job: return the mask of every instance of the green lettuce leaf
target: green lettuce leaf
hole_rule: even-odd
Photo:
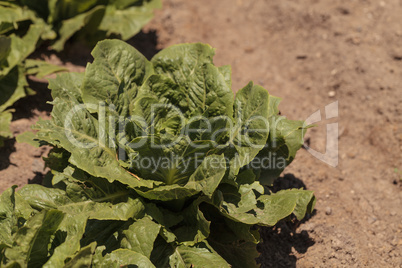
[[[146,58],[142,55],[134,48],[126,43],[114,40],[99,42],[92,53],[95,59],[93,63],[88,65],[82,88],[82,96],[84,103],[91,104],[96,108],[102,101],[108,105],[113,104],[119,115],[125,116],[129,116],[129,107],[131,102],[136,96],[138,88],[143,82],[153,71],[152,67]],[[90,108],[93,113],[95,110]]]
[[[9,37],[11,40],[10,50],[9,50],[6,61],[8,63],[5,65],[3,64],[4,67],[0,69],[0,78],[5,76],[14,68],[29,56],[36,49],[36,45],[43,31],[43,25],[40,24],[36,25],[31,25],[27,33],[22,38],[12,33]]]
[[[12,115],[10,111],[5,111],[7,112],[1,112],[0,115],[0,146],[1,148],[4,144],[4,140],[7,138],[12,138],[12,133],[9,127],[10,124],[12,119]]]
[[[10,262],[18,263],[20,267],[33,266],[42,266],[48,260],[48,248],[47,246],[50,242],[52,234],[56,231],[64,217],[62,212],[55,210],[51,210],[47,211],[44,211],[33,216],[19,229],[13,238],[13,247],[6,249],[4,254],[6,259]]]
[[[155,267],[149,259],[140,253],[131,250],[125,249],[119,249],[105,255],[104,257],[99,253],[95,255],[95,259],[93,263],[93,267],[98,268],[119,268],[121,267],[135,265],[135,267],[144,268],[151,268]]]
[[[4,36],[0,36],[0,66],[2,66],[3,62],[7,57],[9,54],[11,50],[11,39],[8,37]]]
[[[52,46],[52,48],[57,51],[63,50],[66,42],[70,38],[79,31],[85,28],[89,31],[92,29],[97,28],[101,21],[104,15],[105,11],[105,6],[98,6],[86,12],[65,20],[63,21],[59,30],[59,37],[56,42]]]
[[[39,78],[44,78],[49,75],[52,74],[65,71],[68,71],[68,69],[64,67],[56,65],[51,64],[44,61],[38,60],[27,59],[25,62],[26,74],[29,75],[34,75]]]
[[[170,258],[170,262],[169,263],[171,267],[176,267],[180,268],[189,267],[231,267],[227,262],[212,249],[209,246],[206,242],[204,242],[192,247],[185,246],[181,246],[177,247],[174,253]]]
[[[25,78],[22,68],[15,67],[8,75],[0,79],[0,92],[2,93],[0,96],[0,112],[4,111],[14,103],[18,100],[26,96],[26,92],[25,88],[28,84]]]
[[[64,0],[50,0],[48,5],[49,7],[49,21],[54,22],[66,20],[76,16],[85,12],[89,10],[97,4],[98,0],[72,0],[68,1]]]
[[[2,231],[0,234],[0,251],[6,247],[12,247],[13,241],[12,236],[16,231],[16,227],[18,219],[18,215],[15,214],[15,191],[16,185],[4,192],[0,197],[1,202],[0,203],[0,227]]]
[[[263,150],[260,151],[256,158],[262,163],[264,158],[268,158],[271,162],[266,164],[266,168],[262,167],[258,169],[260,182],[265,185],[272,185],[274,181],[294,159],[297,151],[301,148],[304,142],[304,136],[307,130],[307,128],[304,121],[299,121],[289,120],[284,117],[278,116],[273,116],[270,120],[270,134],[266,145]]]
[[[55,108],[52,113],[53,118],[52,121],[40,121],[36,127],[39,131],[38,138],[56,146],[62,147],[66,150],[71,153],[70,162],[94,176],[106,178],[111,182],[117,179],[122,182],[133,187],[143,186],[151,188],[153,183],[149,181],[138,180],[134,175],[123,169],[119,163],[113,144],[106,144],[109,140],[106,133],[99,133],[103,131],[99,127],[96,118],[87,111],[76,98],[73,92],[68,92],[64,95],[56,98],[53,103]],[[53,81],[53,85],[57,84],[57,81],[63,81],[64,78],[68,79],[71,75],[60,75],[57,79]],[[77,146],[86,147],[82,150],[77,150]]]
[[[153,11],[154,9],[158,9],[162,7],[161,0],[137,1],[139,0],[131,1],[123,1],[112,1],[114,3],[106,7],[105,15],[99,27],[100,30],[105,31],[107,36],[116,35],[120,36],[122,40],[127,40],[131,38],[139,32],[143,26],[147,24],[154,16]],[[139,2],[143,2],[141,6],[136,6]]]
[[[187,114],[194,116],[199,115],[210,117],[225,115],[230,117],[233,113],[233,93],[227,83],[224,76],[217,67],[213,65],[212,59],[215,53],[213,49],[207,45],[197,43],[197,44],[176,45],[163,50],[153,57],[152,61],[156,73],[166,76],[172,79],[176,84],[185,89],[185,98],[182,97],[186,103],[189,110]]]
[[[283,190],[273,194],[258,194],[257,190],[262,190],[261,184],[259,189],[249,185],[243,185],[237,193],[233,189],[217,192],[214,202],[215,206],[222,211],[225,216],[233,220],[252,225],[256,224],[266,226],[274,226],[278,221],[287,217],[293,213],[296,215],[299,220],[303,218],[306,213],[312,213],[312,209],[316,200],[312,191],[294,189],[288,190]]]
[[[130,225],[128,229],[123,231],[123,237],[120,245],[124,248],[129,249],[133,251],[141,254],[149,259],[151,255],[153,248],[154,243],[156,239],[159,234],[161,227],[159,224],[157,224],[147,217],[146,217],[137,221]]]
[[[79,267],[91,267],[93,255],[95,253],[96,243],[93,243],[89,245],[80,249],[75,255],[72,259],[67,262],[64,267],[68,268]]]
[[[23,68],[18,66],[17,66],[9,72],[6,76],[0,79],[0,129],[0,148],[3,144],[3,140],[7,138],[12,138],[12,134],[9,128],[12,118],[12,110],[8,108],[12,105],[18,100],[24,97],[29,93],[27,89],[28,84],[25,77]]]

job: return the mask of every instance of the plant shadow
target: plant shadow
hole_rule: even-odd
[[[257,262],[261,264],[261,267],[296,267],[297,258],[294,254],[294,251],[301,253],[306,253],[309,247],[313,246],[315,243],[309,236],[308,232],[304,230],[300,232],[297,232],[297,228],[302,224],[306,222],[317,213],[314,209],[313,214],[308,214],[302,221],[298,221],[293,215],[289,221],[280,221],[275,227],[263,227],[259,228],[261,237],[261,241],[257,248],[261,255],[257,258]],[[274,185],[270,189],[274,192],[287,189],[296,188],[300,189],[301,188],[306,189],[306,185],[292,174],[285,174],[284,176],[275,181]]]
[[[0,170],[3,170],[7,168],[11,165],[15,165],[10,162],[10,155],[14,152],[16,151],[15,146],[16,139],[7,139],[5,140],[4,141],[4,146],[2,147],[0,147]]]
[[[13,121],[24,118],[30,118],[34,116],[34,110],[37,110],[39,112],[44,112],[49,116],[52,109],[52,107],[48,102],[52,100],[51,94],[48,88],[48,84],[46,82],[31,80],[33,79],[27,79],[30,88],[34,90],[35,94],[33,95],[27,96],[19,100],[13,104],[12,108],[16,110],[13,113]]]
[[[158,38],[157,33],[155,30],[151,30],[146,33],[142,31],[140,32],[135,36],[126,42],[133,46],[140,52],[149,60],[156,54],[161,50],[157,48],[158,42]]]
[[[44,181],[45,174],[39,172],[35,172],[35,177],[31,178],[33,179],[28,179],[28,184],[37,184],[42,185],[43,183],[43,179]]]
[[[71,40],[66,43],[64,50],[60,52],[56,52],[48,48],[49,47],[45,44],[39,48],[36,52],[31,55],[32,58],[51,59],[52,55],[56,55],[60,60],[63,64],[70,63],[77,66],[85,67],[88,63],[93,61],[93,56],[92,58],[91,52],[94,46],[89,45],[84,42],[77,41]],[[141,31],[136,35],[132,38],[126,41],[129,44],[136,48],[140,52],[149,60],[157,53],[160,51],[157,47],[158,42],[158,38],[156,30],[150,30],[146,32]],[[114,37],[110,37],[109,39],[114,39]]]

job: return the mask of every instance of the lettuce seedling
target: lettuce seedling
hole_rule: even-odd
[[[213,64],[214,49],[207,45],[198,43],[177,45],[162,50],[149,61],[135,49],[122,41],[109,40],[98,43],[93,52],[94,61],[87,66],[85,73],[65,73],[50,81],[53,99],[52,120],[41,120],[36,126],[38,141],[55,147],[46,160],[51,171],[44,186],[28,185],[15,193],[15,186],[1,195],[0,224],[3,231],[0,237],[0,260],[3,265],[57,267],[83,265],[97,267],[119,267],[127,265],[146,267],[256,267],[257,245],[260,240],[258,232],[253,226],[272,226],[293,214],[300,220],[313,209],[315,201],[313,192],[300,189],[284,190],[274,193],[267,187],[295,157],[296,152],[301,146],[305,130],[304,121],[292,121],[280,116],[278,110],[279,98],[272,96],[263,88],[250,83],[234,95],[231,89],[231,70],[229,66],[217,67]]]

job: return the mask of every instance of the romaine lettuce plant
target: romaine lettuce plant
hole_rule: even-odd
[[[260,240],[258,232],[252,226],[271,226],[293,214],[300,220],[313,209],[315,199],[312,192],[300,189],[284,190],[274,193],[267,188],[293,159],[302,142],[305,129],[304,122],[288,120],[278,114],[279,98],[269,95],[265,89],[250,82],[234,96],[231,89],[231,70],[229,66],[217,67],[213,64],[214,49],[204,44],[183,44],[164,49],[149,61],[132,47],[117,39],[99,42],[93,51],[94,62],[87,66],[85,73],[65,73],[50,81],[53,99],[52,120],[39,122],[36,126],[38,141],[55,146],[46,161],[51,170],[44,186],[28,185],[15,193],[15,186],[2,194],[0,208],[0,262],[7,267],[72,267],[81,266],[104,267],[119,267],[130,265],[141,267],[256,267],[256,245]]]

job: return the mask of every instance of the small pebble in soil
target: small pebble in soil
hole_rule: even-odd
[[[328,94],[329,97],[335,97],[336,93],[335,91],[329,91]]]
[[[297,54],[296,59],[301,60],[307,59],[307,55],[298,55]]]
[[[332,242],[332,248],[335,250],[341,250],[342,248],[342,242],[339,240],[335,238],[333,238],[331,242]]]
[[[325,212],[326,215],[331,215],[332,213],[332,208],[330,207],[326,207]]]
[[[377,220],[377,218],[375,217],[368,217],[367,221],[368,221],[369,224],[372,224],[376,222]]]
[[[396,238],[394,238],[391,242],[390,240],[390,244],[393,246],[397,246],[398,244],[398,242]]]

